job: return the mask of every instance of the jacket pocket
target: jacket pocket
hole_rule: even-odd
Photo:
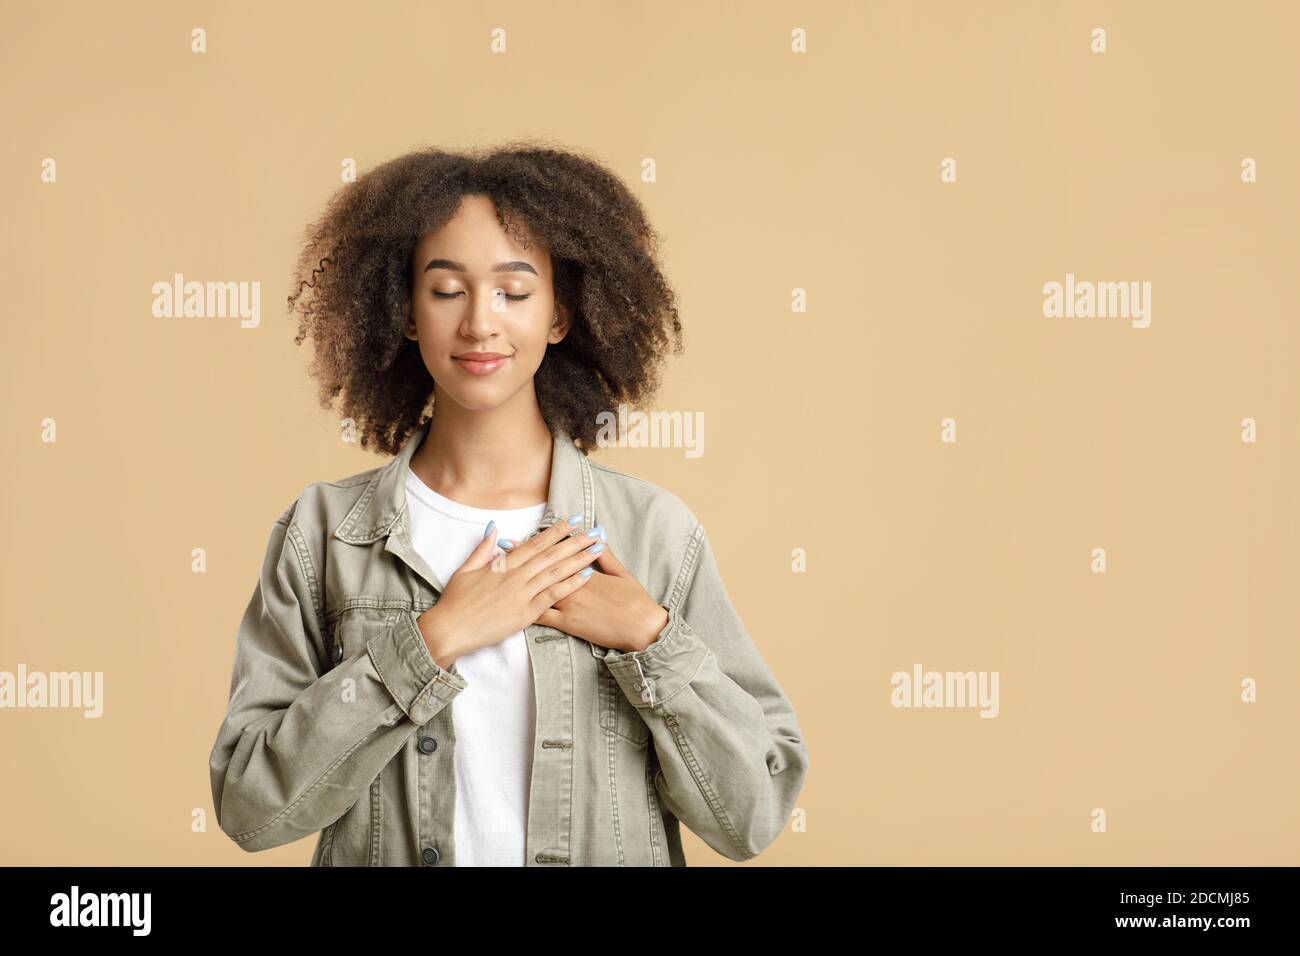
[[[326,663],[329,668],[366,651],[368,642],[371,637],[386,630],[401,612],[411,606],[397,601],[355,597],[334,614],[326,629]]]

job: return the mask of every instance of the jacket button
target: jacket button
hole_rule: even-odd
[[[425,847],[422,852],[422,857],[425,864],[429,865],[433,865],[437,863],[439,858],[439,853],[437,849],[433,847]]]
[[[418,745],[421,752],[427,754],[434,752],[437,748],[437,743],[436,739],[430,736],[425,736],[420,738]]]
[[[341,644],[335,644],[332,649],[331,656],[332,663],[337,664],[340,662],[343,656],[343,648]]]

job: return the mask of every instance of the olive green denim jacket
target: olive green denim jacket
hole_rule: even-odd
[[[444,586],[410,543],[404,477],[411,458],[429,430],[427,420],[386,465],[337,481],[311,483],[273,525],[260,575],[238,628],[228,706],[209,759],[213,802],[220,828],[246,851],[267,849],[320,833],[311,865],[454,865],[455,740],[451,709],[468,684],[454,665],[445,670],[430,657],[416,618],[436,602]],[[536,691],[536,727],[526,829],[527,865],[685,866],[679,822],[728,859],[743,861],[756,856],[782,832],[803,784],[809,760],[794,710],[730,602],[704,527],[677,496],[650,482],[593,462],[562,432],[555,433],[547,509],[538,530],[580,512],[584,529],[601,523],[618,558],[670,616],[655,642],[640,652],[616,652],[535,622],[525,628]]]

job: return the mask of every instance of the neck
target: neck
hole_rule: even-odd
[[[553,438],[535,403],[530,414],[513,413],[504,407],[482,411],[468,409],[435,398],[435,410],[426,436],[409,463],[412,470],[421,481],[447,498],[475,507],[503,509],[526,507],[548,500]]]

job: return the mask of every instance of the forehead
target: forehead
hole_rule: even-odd
[[[435,256],[450,259],[466,265],[470,270],[487,269],[494,263],[509,258],[531,263],[540,271],[548,262],[549,257],[544,244],[538,241],[526,222],[516,216],[510,222],[511,228],[509,232],[499,223],[497,208],[490,197],[474,194],[463,197],[454,214],[440,227],[424,233],[417,242],[414,251],[417,268],[422,269],[427,261]]]

